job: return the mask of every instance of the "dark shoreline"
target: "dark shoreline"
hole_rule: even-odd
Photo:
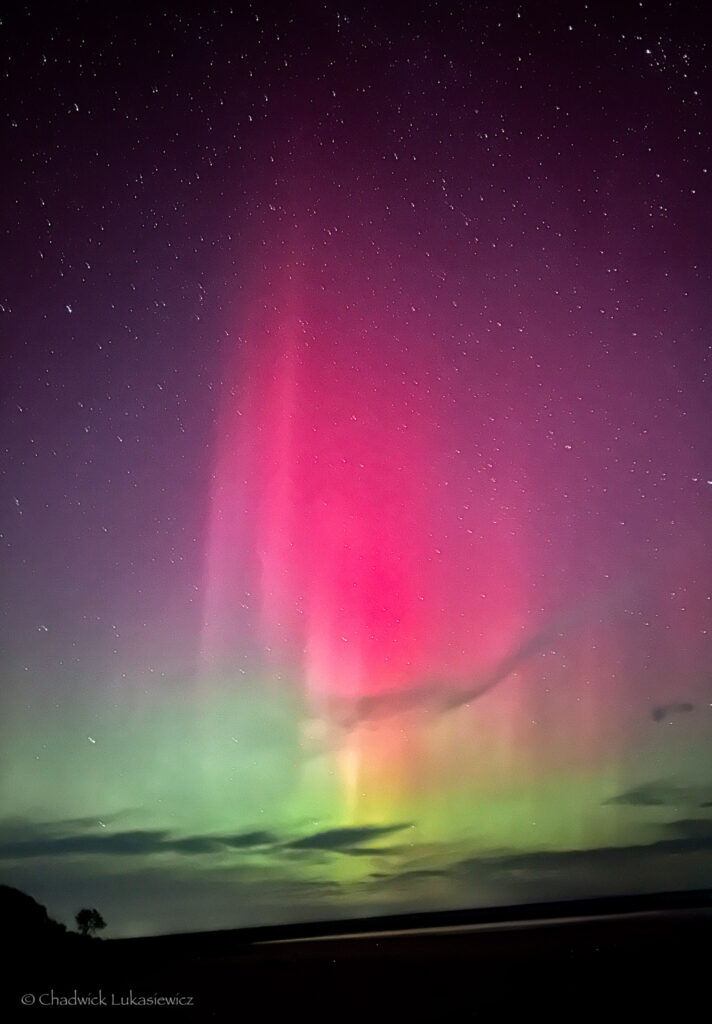
[[[378,1022],[386,1011],[404,1014],[431,1012],[450,1020],[458,1007],[468,1007],[467,1020],[476,1020],[480,1014],[543,1011],[557,1006],[577,1016],[590,1004],[635,1010],[670,997],[677,1009],[705,1002],[712,933],[712,891],[702,890],[481,910],[393,916],[377,919],[126,939],[69,942],[17,953],[2,1000],[17,1018],[40,1009],[53,1015],[64,1012],[180,1014],[196,1020],[243,1019],[246,1008],[259,1008],[270,1020],[277,1013],[338,1021],[354,1012]]]

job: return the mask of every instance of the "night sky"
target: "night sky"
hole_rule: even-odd
[[[712,882],[712,248],[709,52],[697,3],[412,3],[366,3],[237,4],[9,4],[2,17],[1,353],[0,880],[26,890],[68,924],[81,906],[97,906],[116,936],[709,886]]]

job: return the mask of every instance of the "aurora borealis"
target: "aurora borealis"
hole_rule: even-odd
[[[709,68],[693,5],[416,5],[410,13],[369,5],[151,5],[140,13],[68,3],[47,14],[16,5],[2,26],[7,154],[1,225],[9,260],[2,284],[2,815],[2,881],[30,892],[65,922],[82,906],[97,906],[116,936],[709,886],[712,873],[712,503]]]

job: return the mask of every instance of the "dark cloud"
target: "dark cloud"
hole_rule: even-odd
[[[679,702],[675,703],[671,703],[654,707],[651,712],[651,716],[654,721],[658,722],[669,719],[674,715],[682,713],[688,713],[695,710],[694,704],[685,702]]]
[[[599,619],[615,615],[616,611],[625,607],[625,595],[629,590],[625,587],[614,596],[607,594],[595,596],[581,602],[577,607],[561,612],[524,640],[513,647],[485,677],[458,682],[451,679],[431,680],[407,690],[372,695],[336,708],[334,717],[343,727],[350,729],[362,722],[418,709],[437,714],[443,714],[474,702],[505,681],[517,670],[532,658],[544,652],[554,643],[558,645],[574,636],[594,615]]]
[[[517,668],[531,657],[546,649],[556,631],[553,627],[540,630],[505,656],[490,674],[479,680],[455,684],[450,680],[433,680],[407,690],[373,695],[363,698],[337,712],[336,717],[345,728],[351,728],[361,722],[390,716],[412,710],[420,709],[439,714],[454,710],[478,699],[507,679]]]
[[[573,873],[583,874],[600,879],[610,879],[608,872],[617,871],[623,867],[636,867],[654,855],[707,854],[712,848],[712,821],[694,821],[684,820],[667,824],[664,828],[681,834],[674,838],[663,838],[652,842],[620,847],[605,847],[556,851],[538,851],[489,857],[478,857],[468,858],[453,865],[450,869],[451,873],[469,873],[482,876],[495,873],[506,873],[523,877],[529,874],[533,877],[545,874],[555,875],[563,879],[570,879]]]
[[[676,806],[680,804],[690,804],[697,803],[704,788],[700,787],[684,786],[665,780],[653,780],[626,791],[605,801],[604,805],[625,805],[646,807],[651,806]]]
[[[253,831],[241,834],[176,837],[166,830],[137,830],[114,833],[105,831],[80,833],[77,828],[97,826],[97,818],[87,818],[34,824],[16,819],[6,820],[0,827],[0,859],[9,860],[43,857],[57,857],[83,855],[122,856],[152,855],[170,853],[193,855],[217,853],[229,850],[247,850],[275,844],[277,838],[267,831]]]
[[[237,835],[226,837],[221,837],[220,841],[229,847],[239,849],[271,845],[277,842],[277,837],[271,833],[266,831],[254,831]]]
[[[156,852],[161,852],[161,850],[169,849],[175,852],[187,854],[206,854],[218,852],[223,848],[223,842],[212,837],[206,837],[194,836],[180,839],[174,839],[168,842],[161,843]]]
[[[387,826],[373,826],[337,828],[316,833],[284,844],[289,849],[330,851],[355,854],[350,848],[369,840],[391,834],[412,826],[406,823]],[[362,855],[385,851],[369,849],[358,852]]]
[[[388,889],[392,887],[396,890],[400,887],[420,882],[424,883],[440,879],[455,881],[458,876],[451,866],[442,868],[415,868],[402,870],[371,872],[368,877],[368,884],[375,887]],[[420,894],[423,890],[422,885],[419,889]]]
[[[443,877],[447,877],[450,873],[446,870],[440,869],[413,869],[401,873],[396,877],[400,879],[410,879]]]
[[[611,895],[612,889],[621,893],[679,889],[704,888],[709,882],[709,861],[712,850],[712,819],[681,819],[661,826],[661,837],[649,843],[581,849],[506,852],[470,856],[439,867],[425,868],[413,867],[387,872],[382,870],[368,874],[369,885],[396,887],[412,882],[447,879],[464,902],[469,896],[473,905],[482,900],[482,893],[488,894],[487,902],[494,904],[507,901],[568,899],[590,895]]]
[[[356,847],[358,846],[339,848],[338,853],[357,857],[376,856],[388,856],[390,857],[399,856],[405,853],[412,853],[412,847],[408,846],[393,845],[385,847]]]
[[[543,889],[547,899],[564,898],[594,892],[610,894],[612,877],[618,881],[621,892],[651,890],[663,888],[700,888],[707,884],[709,877],[709,857],[712,850],[712,818],[684,818],[659,825],[658,838],[648,843],[580,849],[503,852],[470,856],[440,867],[424,868],[413,867],[389,872],[373,872],[368,877],[380,886],[431,878],[448,878],[463,891],[470,887],[474,892],[503,893],[503,898],[517,900],[536,892],[538,899]],[[704,881],[699,880],[700,868],[704,869]],[[443,847],[439,856],[442,860],[447,854]],[[432,849],[429,856],[438,856]]]
[[[712,844],[712,819],[683,819],[676,821],[667,823],[665,827],[676,834],[694,842],[699,842],[703,844]]]
[[[53,836],[40,833],[34,838],[0,843],[0,859],[12,859],[47,856],[56,857],[84,854],[112,855],[116,856],[148,854],[153,853],[162,848],[169,833],[162,831],[134,831],[103,835],[85,835]]]

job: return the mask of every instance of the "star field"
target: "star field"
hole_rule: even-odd
[[[23,887],[69,921],[79,905],[99,906],[114,936],[709,885],[712,695],[712,509],[709,63],[697,5],[607,4],[296,4],[57,5],[12,4],[1,25],[5,156],[0,221],[5,257],[0,296],[2,635],[3,865],[7,883]],[[609,874],[611,847],[622,856],[616,881]]]

